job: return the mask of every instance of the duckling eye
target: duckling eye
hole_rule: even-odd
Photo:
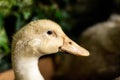
[[[47,31],[48,36],[49,35],[53,34],[53,31]]]

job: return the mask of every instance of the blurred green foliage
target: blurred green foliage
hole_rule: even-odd
[[[3,51],[3,53],[9,53],[8,40],[4,29],[0,29],[0,55]]]
[[[62,26],[64,30],[69,31],[71,28],[69,24],[67,23],[67,19],[68,21],[70,17],[68,13],[64,10],[60,9],[56,3],[50,3],[49,5],[45,5],[39,1],[33,0],[0,0],[0,51],[2,51],[2,47],[4,49],[5,53],[8,53],[9,51],[8,46],[8,42],[7,37],[5,33],[4,27],[3,23],[4,25],[4,18],[6,18],[12,15],[13,16],[17,19],[14,22],[15,26],[9,26],[9,23],[7,27],[14,27],[15,31],[19,29],[22,26],[28,23],[29,21],[39,19],[46,18],[54,20],[58,22]]]
[[[9,53],[10,49],[9,51],[8,43],[8,39],[3,26],[3,17],[1,13],[0,16],[0,54],[5,53]]]

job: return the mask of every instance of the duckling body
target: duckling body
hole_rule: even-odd
[[[89,52],[83,48],[78,45],[66,36],[59,25],[53,21],[44,19],[45,20],[38,20],[31,22],[18,31],[13,37],[12,48],[12,62],[13,68],[15,75],[16,80],[44,80],[44,79],[39,70],[38,65],[38,61],[39,57],[44,56],[42,55],[57,53],[55,52],[61,51],[71,53],[77,55],[88,56],[89,54]]]

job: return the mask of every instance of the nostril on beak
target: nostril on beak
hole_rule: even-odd
[[[70,45],[72,45],[72,42],[69,42]]]

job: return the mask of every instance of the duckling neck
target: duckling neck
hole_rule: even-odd
[[[22,57],[20,57],[15,60],[14,61],[15,65],[13,66],[14,68],[16,79],[17,80],[44,80],[44,79],[41,74],[39,70],[38,63],[38,58],[34,57],[30,58],[26,57],[28,58],[24,57],[20,58]]]

